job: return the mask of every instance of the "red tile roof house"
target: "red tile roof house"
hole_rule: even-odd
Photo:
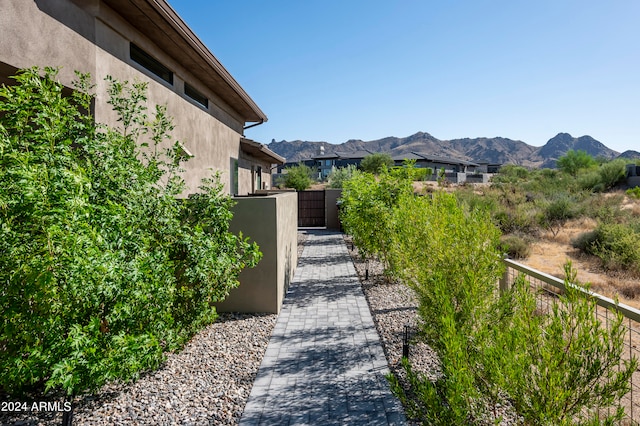
[[[148,83],[148,111],[155,111],[155,105],[165,105],[175,127],[171,134],[193,158],[184,165],[185,195],[196,192],[203,178],[211,177],[212,171],[219,171],[227,193],[245,196],[270,187],[273,164],[283,164],[285,160],[261,144],[243,137],[245,128],[266,122],[267,117],[226,69],[177,14],[165,0],[0,0],[0,84],[10,84],[14,81],[8,78],[22,68],[53,66],[60,67],[59,80],[69,88],[76,79],[75,71],[90,73],[97,87],[94,114],[96,122],[117,126],[117,117],[107,102],[107,82],[103,79],[108,75],[120,81],[140,81]],[[228,299],[234,304],[218,309],[251,312],[279,312],[284,292],[296,266],[297,196],[281,194],[257,199],[239,198],[231,228],[235,232],[241,231],[259,244],[264,256],[257,268],[243,271],[240,277],[241,286],[233,291]]]

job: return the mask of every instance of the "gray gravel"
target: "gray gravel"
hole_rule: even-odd
[[[105,425],[124,424],[147,425],[232,425],[237,424],[245,405],[278,315],[221,314],[219,320],[196,334],[180,353],[170,354],[161,368],[142,377],[136,382],[131,384],[113,383],[106,385],[95,395],[77,399],[74,411],[74,425]],[[0,413],[0,423],[10,425],[16,424],[37,425],[61,424],[62,413],[40,412],[29,412],[11,416],[6,413]]]

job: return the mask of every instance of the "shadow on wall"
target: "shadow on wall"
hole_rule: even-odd
[[[96,38],[95,23],[93,18],[83,10],[72,2],[44,0],[33,0],[39,10],[53,18],[81,36],[93,43],[94,43]]]

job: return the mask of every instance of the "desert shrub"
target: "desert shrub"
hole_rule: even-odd
[[[384,172],[394,166],[394,161],[389,154],[381,153],[376,153],[365,156],[360,163],[360,167],[363,171],[374,174],[379,174]]]
[[[587,172],[580,175],[577,179],[578,186],[582,189],[594,192],[602,192],[606,189],[602,182],[600,174],[596,170]]]
[[[433,173],[433,169],[429,168],[416,167],[414,170],[413,175],[413,180],[416,181],[425,181],[429,180]]]
[[[357,170],[356,165],[347,165],[346,167],[334,168],[332,170],[328,177],[328,187],[337,189],[343,187],[343,183],[351,178],[355,170]]]
[[[627,189],[626,194],[631,197],[633,198],[640,199],[640,187],[635,187],[633,188]]]
[[[540,225],[550,230],[555,237],[567,220],[568,220],[578,217],[581,213],[577,204],[575,198],[565,193],[558,193],[552,200],[544,202],[542,208],[540,218],[539,216]]]
[[[521,166],[514,165],[510,164],[507,164],[502,166],[497,174],[492,177],[492,182],[497,183],[515,183],[520,182],[527,179],[530,173],[529,170]]]
[[[485,359],[489,359],[489,368],[484,370],[496,385],[509,396],[517,412],[524,420],[525,424],[611,424],[620,422],[624,414],[622,406],[612,410],[605,415],[601,408],[614,407],[630,388],[629,380],[637,365],[637,359],[621,362],[625,338],[624,318],[619,312],[613,311],[608,314],[614,319],[605,327],[598,318],[596,300],[587,293],[588,287],[576,282],[576,273],[569,262],[565,267],[565,291],[553,305],[548,314],[540,315],[535,295],[524,280],[517,280],[512,289],[503,296],[498,312],[502,319],[500,327],[490,329],[488,344],[483,350]],[[490,362],[497,358],[509,366],[495,366]],[[520,348],[513,350],[503,352],[504,348]]]
[[[632,226],[624,224],[614,223],[601,223],[595,230],[589,233],[583,234],[575,240],[574,245],[589,254],[595,255],[601,259],[605,268],[612,270],[621,269],[631,271],[635,273],[640,273],[640,245],[637,244],[640,237],[640,232]]]
[[[477,336],[478,326],[487,322],[491,305],[486,303],[495,293],[496,281],[501,272],[500,254],[497,248],[499,232],[489,219],[486,211],[466,209],[458,203],[454,195],[438,192],[432,198],[418,197],[403,197],[396,210],[398,238],[395,246],[399,274],[416,293],[419,301],[419,314],[423,322],[420,330],[440,356],[444,378],[435,384],[408,373],[414,383],[414,390],[421,394],[423,404],[427,408],[420,414],[441,424],[464,424],[476,410],[476,401],[482,400],[482,393],[478,387],[473,370],[469,369],[469,350]]]
[[[605,223],[611,223],[624,222],[627,218],[627,212],[620,208],[623,200],[623,194],[593,194],[590,196],[585,198],[583,202],[581,203],[584,210],[584,215]]]
[[[624,342],[622,316],[617,316],[611,330],[601,326],[595,312],[595,301],[572,289],[550,315],[541,316],[537,310],[536,298],[524,280],[519,280],[511,291],[499,294],[494,290],[502,269],[499,261],[498,230],[492,226],[486,212],[465,209],[450,194],[436,193],[433,198],[403,197],[396,208],[396,227],[398,239],[394,246],[399,274],[418,295],[421,337],[439,354],[441,373],[434,381],[414,371],[405,360],[408,389],[401,386],[397,379],[391,378],[392,388],[407,405],[409,414],[429,424],[474,424],[493,419],[492,410],[507,398],[512,401],[517,414],[528,424],[570,424],[576,417],[597,418],[597,408],[610,406],[629,389],[628,380],[635,368],[635,360],[621,369],[617,368]],[[623,412],[615,410],[610,419],[619,419]]]
[[[597,238],[597,235],[595,231],[587,231],[589,232],[584,232],[580,234],[571,240],[571,243],[573,247],[585,252],[591,249],[590,248],[595,242]]]
[[[557,167],[564,172],[573,176],[577,175],[579,171],[597,166],[596,160],[585,151],[581,150],[569,150],[565,155],[560,157],[557,161]]]
[[[481,194],[474,193],[475,189],[472,184],[468,186],[463,186],[459,187],[455,194],[460,203],[466,205],[471,210],[479,209],[491,212],[495,211],[498,207],[498,200],[493,191],[486,191]]]
[[[540,194],[546,197],[548,197],[558,192],[567,191],[574,183],[574,178],[563,173],[556,169],[544,169],[530,171],[530,178],[519,183],[523,190],[529,193]]]
[[[533,234],[538,233],[541,213],[538,206],[523,203],[512,207],[504,206],[499,207],[494,211],[492,220],[499,228],[503,233],[516,233]]]
[[[282,185],[288,188],[292,188],[298,191],[302,191],[309,188],[314,181],[313,174],[314,176],[313,170],[301,162],[297,165],[286,168],[286,174],[283,175]]]
[[[600,178],[600,182],[604,187],[605,190],[612,188],[622,182],[626,177],[626,160],[622,159],[616,159],[611,161],[604,163],[599,167],[598,172]]]
[[[401,198],[413,193],[412,181],[399,174],[383,173],[377,177],[370,173],[356,171],[349,180],[345,181],[343,185],[341,212],[341,221],[346,232],[353,236],[353,240],[364,257],[375,255],[385,264],[387,273],[393,274],[395,270],[392,253],[392,249],[396,236],[394,209]]]
[[[260,256],[257,246],[228,232],[231,201],[216,178],[203,183],[202,193],[188,201],[175,198],[184,188],[179,166],[185,159],[178,143],[171,145],[169,133],[173,126],[163,107],[157,107],[153,119],[146,115],[146,85],[139,83],[130,84],[109,79],[109,101],[120,117],[119,130],[95,124],[90,114],[89,76],[81,75],[72,96],[63,96],[62,85],[56,81],[56,70],[29,69],[16,76],[17,85],[0,88],[0,281],[3,287],[0,296],[0,371],[0,386],[5,393],[61,388],[69,394],[97,388],[108,380],[136,378],[142,371],[160,365],[164,351],[177,349],[201,327],[217,318],[212,302],[222,300],[237,283],[237,275],[243,267],[255,265]]]
[[[507,235],[500,238],[500,250],[511,258],[514,259],[524,259],[528,258],[531,252],[530,242],[526,239],[522,237],[515,235]]]
[[[431,168],[416,167],[416,159],[405,159],[402,166],[397,166],[390,168],[390,172],[395,176],[399,178],[406,179],[413,181],[423,181],[427,180],[432,175],[433,171]]]

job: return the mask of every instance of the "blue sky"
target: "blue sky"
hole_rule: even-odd
[[[267,115],[269,122],[246,131],[246,136],[263,143],[295,139],[341,143],[351,139],[373,140],[389,136],[405,137],[422,130],[440,139],[502,136],[540,147],[559,132],[591,136],[617,151],[640,150],[640,2],[636,0],[450,0],[318,0],[256,1],[168,0],[173,7]]]

